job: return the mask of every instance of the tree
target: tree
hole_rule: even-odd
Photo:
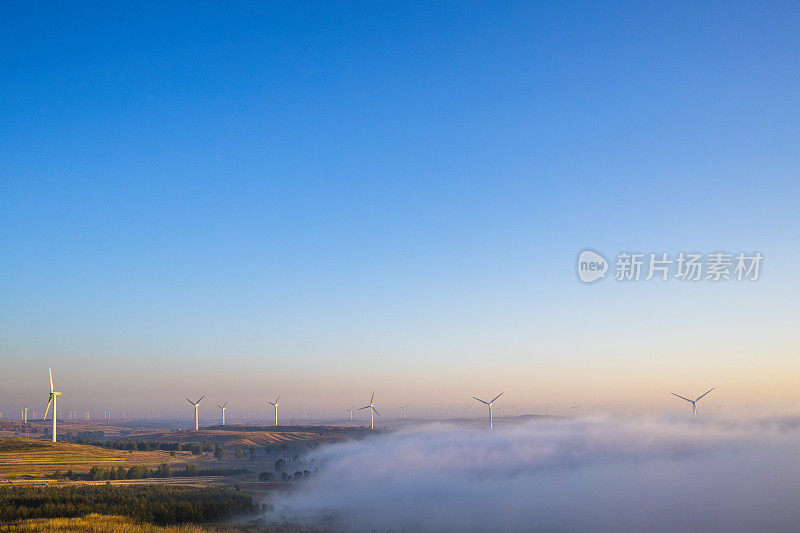
[[[224,455],[224,451],[222,447],[218,445],[215,444],[214,455],[220,462],[223,459]]]
[[[262,481],[273,481],[275,475],[271,472],[263,472],[259,475],[259,479]]]
[[[275,461],[275,470],[278,471],[282,471],[286,466],[286,461],[282,458],[281,458]]]

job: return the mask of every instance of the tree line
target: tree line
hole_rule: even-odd
[[[146,441],[124,441],[114,440],[105,441],[87,440],[79,438],[74,441],[78,444],[91,445],[108,449],[132,451],[189,451],[195,455],[199,455],[204,452],[211,452],[215,450],[215,445],[210,443],[172,442]]]
[[[136,465],[127,468],[123,466],[111,467],[93,466],[88,473],[76,473],[71,470],[63,473],[59,470],[55,471],[52,477],[56,479],[83,480],[99,481],[108,480],[142,479],[151,478],[185,477],[208,476],[234,476],[249,473],[249,470],[241,468],[200,468],[195,464],[188,464],[184,469],[174,470],[167,463],[163,463],[153,470],[143,465]]]
[[[33,518],[49,518],[85,516],[91,513],[121,515],[141,521],[163,525],[187,523],[192,522],[199,523],[224,519],[239,514],[255,513],[260,509],[249,496],[231,489],[222,487],[188,487],[169,485],[106,485],[58,486],[28,486],[20,485],[0,486],[0,522],[10,522]]]

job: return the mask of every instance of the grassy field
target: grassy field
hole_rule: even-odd
[[[197,526],[158,526],[147,523],[141,523],[125,517],[91,514],[84,517],[70,518],[38,519],[24,520],[14,524],[0,525],[0,532],[17,533],[54,532],[71,533],[75,532],[88,533],[204,533],[211,531]]]
[[[131,452],[105,449],[94,446],[12,438],[1,438],[0,443],[0,481],[45,479],[50,476],[57,470],[64,472],[68,470],[78,473],[88,472],[93,466],[102,466],[106,467],[123,465],[127,467],[137,465],[156,467],[162,463],[177,465],[186,463],[187,459],[194,458],[190,452],[176,452],[172,457],[168,451],[137,451]]]
[[[258,427],[226,426],[224,430],[219,426],[203,429],[196,431],[177,431],[161,432],[143,431],[133,432],[125,437],[126,440],[156,440],[162,442],[186,442],[215,443],[227,447],[237,447],[264,446],[274,444],[298,444],[332,442],[364,435],[367,430],[359,429],[349,429],[338,431],[325,427],[283,427],[278,430],[271,428]]]

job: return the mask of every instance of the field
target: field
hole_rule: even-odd
[[[5,533],[65,532],[106,533],[204,533],[210,530],[197,526],[159,526],[147,523],[141,523],[124,517],[93,514],[82,517],[45,519],[30,519],[7,525],[0,525],[0,532]]]
[[[170,431],[164,432],[142,431],[132,432],[124,437],[125,440],[152,440],[162,442],[184,442],[215,443],[225,447],[239,447],[266,446],[278,444],[316,444],[363,436],[367,431],[362,428],[347,428],[324,426],[282,426],[278,428],[271,426],[229,426],[214,426],[196,431]]]
[[[227,523],[225,516],[249,519],[255,501],[268,506],[278,493],[290,490],[314,475],[315,467],[305,457],[310,450],[321,444],[367,437],[369,430],[356,427],[319,426],[214,426],[196,431],[177,430],[142,424],[133,427],[107,426],[85,424],[78,427],[83,433],[68,432],[58,444],[44,439],[41,432],[30,432],[31,438],[20,438],[19,424],[5,424],[0,434],[0,511],[0,531],[74,531],[135,533],[147,531],[196,532],[263,531],[263,525]],[[223,501],[222,512],[212,506]],[[296,530],[295,524],[278,530]],[[197,494],[214,496],[199,500]],[[132,500],[138,502],[133,508],[127,504]]]
[[[58,470],[64,472],[71,470],[76,473],[86,473],[94,466],[128,466],[141,465],[155,468],[162,463],[177,465],[185,464],[193,455],[189,452],[176,452],[172,457],[168,451],[138,451],[132,452],[117,450],[109,450],[95,446],[67,443],[54,443],[47,441],[12,438],[1,438],[0,443],[0,481],[46,479]]]

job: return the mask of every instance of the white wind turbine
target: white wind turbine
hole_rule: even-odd
[[[495,397],[495,398],[488,402],[485,401],[473,396],[474,399],[488,406],[490,427],[490,430],[493,430],[493,420],[492,405],[499,397],[503,395],[503,393],[501,393]]]
[[[580,404],[573,402],[572,406],[571,407],[574,411],[574,417],[577,418],[578,414],[578,409],[580,406]]]
[[[278,424],[278,409],[279,403],[278,403],[280,396],[279,394],[274,402],[267,402],[274,407],[275,425],[277,428]],[[290,422],[291,424],[291,419]]]
[[[406,406],[399,406],[399,408],[401,412],[401,416],[403,419],[407,419],[407,412],[408,404],[404,405]]]
[[[199,413],[198,411],[199,405],[201,401],[204,397],[204,395],[194,403],[190,399],[186,398],[188,402],[194,406],[195,422],[195,431],[199,430]]]
[[[349,408],[344,410],[349,413],[349,418],[351,422],[353,419],[353,415],[354,405]]]
[[[48,402],[46,406],[46,410],[43,419],[45,422],[51,403],[53,407],[53,425],[52,442],[57,442],[57,396],[63,394],[60,392],[55,392],[53,387],[52,372],[49,368],[50,384],[50,389]]]
[[[672,393],[671,394],[690,403],[692,406],[692,414],[695,418],[697,414],[697,409],[696,405],[698,401],[715,389],[712,388],[694,400],[691,400],[682,396]]]
[[[218,408],[221,410],[222,418],[222,426],[225,426],[225,412],[227,404],[227,401],[221,405],[218,404]]]
[[[369,404],[359,409],[359,410],[368,409],[370,410],[371,429],[375,430],[374,429],[374,414],[378,414],[380,417],[380,415],[377,411],[374,406],[374,393],[373,391],[371,399]]]

